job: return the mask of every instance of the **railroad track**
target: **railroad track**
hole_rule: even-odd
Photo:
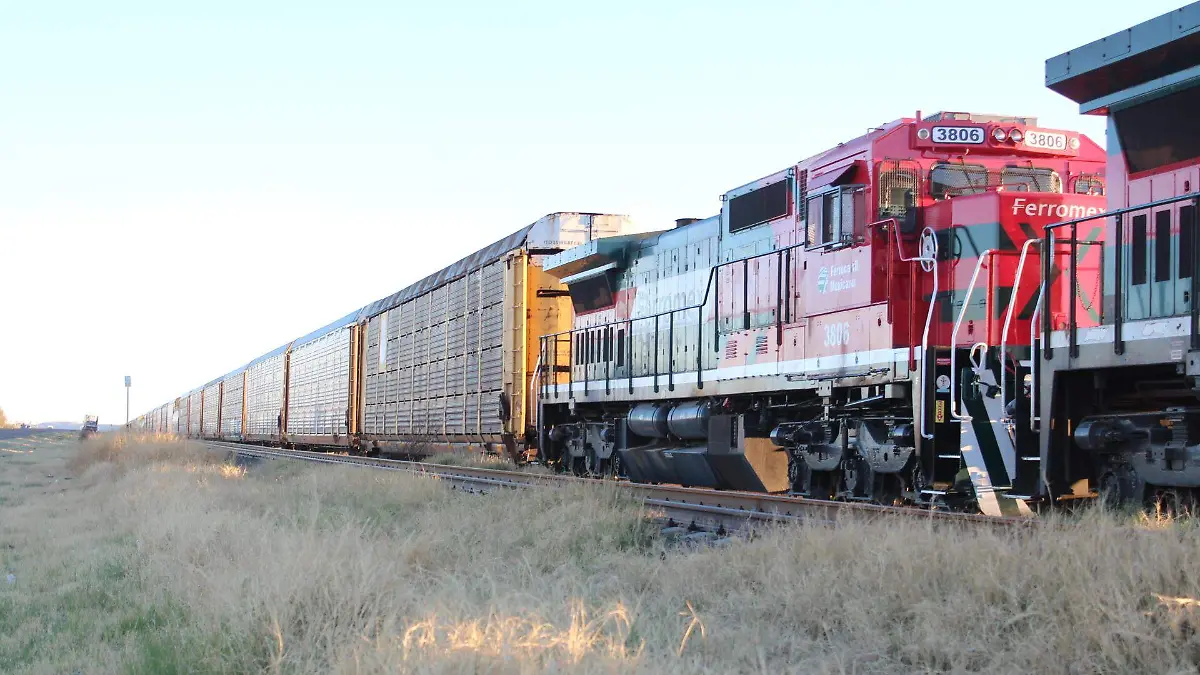
[[[936,523],[969,523],[1005,527],[1030,524],[1037,521],[1026,517],[1003,518],[908,507],[892,507],[863,503],[821,500],[790,496],[633,483],[624,481],[605,481],[627,491],[646,506],[652,517],[669,526],[719,533],[742,531],[766,524],[807,522],[834,523],[841,516],[922,518]],[[284,459],[333,464],[344,464],[432,477],[447,481],[458,489],[481,493],[506,489],[552,489],[575,485],[595,485],[598,480],[564,475],[434,464],[412,461],[285,449],[221,441],[204,441],[211,448],[235,452],[239,455],[269,459]]]

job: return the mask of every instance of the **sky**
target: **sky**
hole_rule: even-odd
[[[202,3],[0,0],[0,405],[12,420],[124,422],[124,375],[132,376],[132,416],[161,404],[558,210],[628,214],[642,230],[669,227],[676,218],[714,215],[721,194],[896,118],[947,110],[1038,116],[1041,126],[1080,130],[1103,144],[1103,120],[1079,116],[1078,106],[1044,87],[1045,59],[1179,7],[1182,0],[1099,1],[999,7],[989,3],[917,4],[880,0],[854,2],[615,0],[603,2],[337,2],[214,0]]]

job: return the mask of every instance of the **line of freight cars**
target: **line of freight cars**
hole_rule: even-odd
[[[566,287],[540,269],[544,257],[599,238],[630,232],[630,219],[620,215],[564,212],[551,214],[392,295],[365,306],[150,411],[133,421],[136,429],[185,437],[307,447],[345,447],[355,452],[420,455],[472,446],[517,455],[526,447],[531,400],[526,394],[540,335],[570,329],[572,314]]]

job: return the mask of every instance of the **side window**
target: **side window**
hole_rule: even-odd
[[[806,207],[808,217],[805,243],[810,247],[824,246],[836,243],[850,243],[856,235],[861,234],[865,224],[866,213],[865,204],[865,189],[860,185],[835,188],[821,193],[808,199]]]
[[[1193,249],[1196,233],[1196,210],[1194,206],[1189,205],[1181,207],[1179,211],[1180,225],[1178,260],[1178,278],[1183,279],[1192,277],[1195,263],[1193,256]]]
[[[1155,212],[1155,231],[1156,237],[1154,251],[1155,259],[1154,278],[1155,282],[1167,281],[1171,279],[1171,271],[1170,267],[1171,257],[1171,227],[1172,213],[1169,209]]]
[[[819,235],[823,227],[822,218],[823,213],[822,202],[822,197],[812,197],[807,200],[805,209],[807,216],[805,235],[805,244],[812,246],[818,245],[822,242]]]
[[[1131,266],[1131,281],[1133,285],[1145,284],[1147,280],[1147,216],[1143,214],[1132,217]]]

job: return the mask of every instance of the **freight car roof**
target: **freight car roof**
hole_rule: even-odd
[[[362,310],[359,309],[341,318],[307,334],[295,340],[290,344],[298,346],[316,339],[336,330],[356,323]]]
[[[367,305],[356,314],[359,321],[386,311],[499,259],[509,251],[523,246],[536,223],[527,226],[460,260],[391,295]]]
[[[1154,82],[1200,65],[1200,1],[1185,6],[1046,60],[1045,86],[1080,104],[1082,113],[1104,114],[1111,103],[1143,92],[1126,91],[1140,85],[1150,85],[1152,89],[1168,84]],[[1127,92],[1119,98],[1113,95]]]

